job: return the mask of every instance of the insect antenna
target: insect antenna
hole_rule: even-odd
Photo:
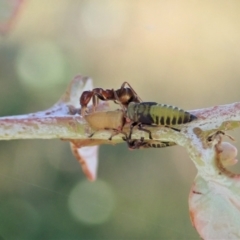
[[[141,101],[142,103],[142,100],[135,91],[129,83],[125,81],[126,82],[122,82],[124,83],[122,84],[120,89],[122,89],[120,90],[124,89],[125,85],[129,85],[128,86],[132,91],[140,103]]]

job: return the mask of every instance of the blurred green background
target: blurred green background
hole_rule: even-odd
[[[240,85],[240,1],[214,1],[140,0],[136,1],[120,0],[50,0],[25,0],[11,30],[7,35],[0,37],[0,116],[23,114],[46,109],[57,101],[72,78],[79,73],[93,78],[95,87],[110,88],[119,88],[123,81],[128,81],[134,88],[143,100],[175,105],[185,109],[195,109],[240,101],[239,89]],[[184,149],[178,146],[159,150],[153,149],[134,151],[129,151],[124,143],[114,146],[100,146],[98,180],[94,183],[87,183],[77,162],[72,155],[68,143],[57,140],[17,140],[0,142],[0,235],[6,239],[128,239],[200,239],[191,225],[188,210],[188,196],[191,185],[196,174],[196,170]],[[239,146],[239,131],[229,133],[237,139],[236,146]],[[234,171],[240,171],[239,166],[234,166]],[[4,8],[0,6],[0,14],[4,13]]]

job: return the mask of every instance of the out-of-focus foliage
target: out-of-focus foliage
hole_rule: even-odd
[[[239,90],[240,84],[240,51],[239,47],[240,35],[238,30],[240,26],[239,1],[212,1],[204,2],[144,0],[136,1],[59,0],[45,1],[30,0],[24,3],[22,11],[10,32],[0,38],[0,115],[4,116],[37,111],[49,107],[59,98],[69,81],[78,73],[91,76],[96,87],[111,88],[118,88],[123,81],[129,81],[143,100],[172,104],[187,109],[192,109],[232,102],[240,100]],[[0,235],[8,239],[173,239],[199,239],[198,235],[192,227],[189,219],[187,202],[189,190],[196,172],[192,163],[183,149],[176,147],[158,150],[152,149],[136,151],[128,151],[126,145],[104,146],[100,148],[99,161],[99,183],[86,183],[78,163],[71,154],[68,144],[57,140],[25,140],[23,141],[0,142]],[[236,131],[235,138],[239,140]]]
[[[0,34],[2,34],[2,35],[6,34],[10,31],[13,26],[14,22],[16,21],[17,15],[18,15],[24,0],[1,0],[0,3]]]

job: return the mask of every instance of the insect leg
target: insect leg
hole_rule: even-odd
[[[132,148],[133,149],[148,148],[148,143],[145,141],[144,143],[144,139],[142,136],[140,140],[134,140],[133,142],[134,144]]]
[[[224,132],[220,130],[217,131],[212,134],[208,136],[207,140],[208,142],[212,142],[218,135],[226,135],[225,132]],[[234,140],[231,136],[230,139]]]
[[[129,134],[128,139],[131,139],[132,132],[134,127],[138,125],[140,123],[136,122],[133,122],[130,126],[130,130]]]
[[[163,126],[171,129],[172,129],[172,130],[180,132],[180,129],[175,128],[168,126]]]
[[[93,96],[93,91],[84,91],[81,96],[80,99],[81,111],[81,115],[84,116],[86,111],[87,106]]]
[[[88,137],[90,138],[94,137],[92,136],[97,132],[95,132],[91,133]]]
[[[112,140],[113,137],[121,133],[122,134],[126,137],[122,137],[126,139],[127,139],[127,134],[121,130],[117,129],[109,128],[103,128],[106,130],[112,131],[112,133],[110,137],[109,136],[108,140]]]
[[[95,109],[98,104],[99,100],[98,102],[98,98],[97,95],[94,94],[92,98],[93,104],[93,112],[95,112]]]
[[[149,135],[149,139],[152,139],[152,136],[151,131],[144,128],[143,128],[142,124],[137,122],[133,122],[130,126],[130,130],[128,138],[131,139],[132,131],[133,133],[133,128],[138,125],[138,128],[139,130],[147,132]]]
[[[131,149],[138,149],[148,144],[146,143],[148,142],[144,142],[144,138],[142,137],[140,140],[136,139],[130,139],[127,137],[123,137],[122,139],[127,142],[128,148]]]
[[[152,136],[151,131],[144,128],[143,129],[143,125],[140,123],[139,125],[138,123],[138,128],[139,130],[147,132],[149,135],[149,139],[152,139]]]

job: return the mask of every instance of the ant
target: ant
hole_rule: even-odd
[[[98,104],[99,99],[105,101],[112,100],[116,103],[120,104],[124,111],[127,107],[130,102],[140,103],[142,101],[134,90],[128,82],[123,82],[123,83],[120,88],[116,90],[112,89],[107,89],[105,90],[101,88],[94,88],[93,90],[89,91],[84,91],[81,96],[80,99],[81,111],[81,115],[84,116],[86,111],[87,106],[91,99],[93,100],[93,111],[95,111],[95,108]],[[127,85],[129,87],[124,87]]]

